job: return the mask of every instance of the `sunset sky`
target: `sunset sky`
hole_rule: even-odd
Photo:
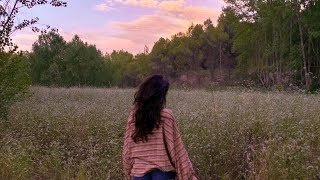
[[[83,40],[95,45],[104,52],[110,52],[113,50],[126,50],[133,53],[138,53],[143,51],[145,44],[151,49],[155,41],[162,37],[170,37],[174,34],[180,32],[185,32],[192,23],[201,23],[210,17],[215,24],[224,4],[222,0],[80,0],[67,0],[68,8],[55,8],[48,6],[41,6],[28,10],[21,11],[21,20],[25,18],[40,17],[40,24],[47,24],[59,29],[59,33],[68,41],[77,33]],[[37,38],[38,34],[33,33],[29,28],[14,34],[14,40],[21,50],[31,50],[32,44]]]

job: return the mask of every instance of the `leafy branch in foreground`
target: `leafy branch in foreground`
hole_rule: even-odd
[[[13,0],[15,1],[7,0],[0,0],[0,51],[5,51],[6,49],[10,52],[16,51],[18,47],[12,41],[11,37],[14,32],[21,30],[27,27],[31,27],[32,31],[37,32],[43,31],[44,32],[51,27],[47,25],[44,29],[39,28],[39,18],[35,17],[30,19],[25,19],[20,22],[17,22],[17,16],[21,9],[31,9],[37,6],[44,5],[50,5],[54,7],[66,7],[66,2],[57,0],[53,0],[49,1],[45,0]]]

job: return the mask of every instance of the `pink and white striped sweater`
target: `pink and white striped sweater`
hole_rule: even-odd
[[[138,177],[142,177],[147,173],[154,169],[159,169],[167,172],[171,171],[176,172],[179,180],[188,180],[190,179],[195,180],[197,179],[191,163],[184,146],[180,135],[177,123],[171,110],[167,109],[163,109],[161,113],[162,121],[158,129],[154,129],[152,134],[148,135],[148,141],[135,143],[131,137],[135,129],[134,118],[134,113],[130,112],[127,125],[123,149],[123,163],[126,175],[129,177],[135,176]]]

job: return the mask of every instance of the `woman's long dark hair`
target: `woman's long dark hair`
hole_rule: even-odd
[[[169,82],[161,75],[154,75],[145,79],[139,86],[138,90],[135,94],[134,101],[133,105],[135,110],[134,116],[135,122],[135,131],[132,136],[133,140],[136,142],[140,141],[147,142],[148,140],[148,135],[151,134],[154,128],[159,128],[161,120],[161,115],[160,117],[161,110],[165,107],[166,101],[166,95],[169,88]]]

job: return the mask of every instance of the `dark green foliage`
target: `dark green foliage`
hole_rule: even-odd
[[[77,35],[68,44],[60,35],[52,31],[40,35],[38,40],[33,45],[33,51],[30,56],[31,67],[34,84],[62,86],[98,86],[102,85],[101,79],[103,79],[102,75],[104,67],[104,62],[102,54],[94,45],[89,45],[83,42]]]
[[[67,46],[67,44],[62,36],[52,31],[47,34],[41,34],[38,39],[33,45],[33,53],[30,54],[31,69],[33,81],[34,84],[48,85],[60,83],[62,76],[61,70],[63,66],[62,62],[64,61],[63,56],[64,56],[64,52]]]
[[[149,61],[149,57],[147,53],[142,53],[135,56],[129,52],[123,51],[114,51],[110,54],[107,54],[103,56],[101,51],[97,49],[94,45],[90,45],[82,41],[79,36],[75,35],[71,42],[66,42],[55,30],[50,32],[41,34],[38,39],[33,45],[33,51],[30,55],[30,60],[33,80],[35,84],[50,86],[102,86],[106,87],[115,86],[136,86],[145,77],[150,74],[151,70]]]
[[[89,45],[80,40],[79,36],[76,35],[71,42],[67,44],[67,48],[66,48],[64,57],[62,73],[63,74],[62,81],[61,85],[74,86],[76,85],[81,86],[97,86],[101,85],[99,76],[102,70],[103,66],[103,60],[102,53],[93,45]]]
[[[29,67],[25,55],[21,54],[3,53],[3,51],[0,55],[0,122],[7,118],[8,109],[14,102],[20,98],[25,94],[28,93],[28,89],[31,82],[31,78],[29,74]]]
[[[230,30],[234,33],[233,44],[233,51],[237,53],[238,66],[237,72],[251,79],[255,79],[260,84],[266,87],[270,87],[276,85],[287,86],[291,84],[298,86],[303,86],[307,91],[319,86],[319,82],[320,60],[319,56],[320,42],[319,34],[320,22],[320,2],[311,0],[296,1],[285,1],[279,0],[265,1],[227,0],[228,6],[224,11],[224,15],[221,22],[229,24]]]
[[[125,71],[123,82],[123,85],[133,87],[137,86],[146,76],[150,75],[151,71],[150,67],[150,63],[148,55],[145,53],[139,53],[141,54],[137,54],[131,62],[127,64]]]
[[[133,55],[131,53],[124,51],[120,50],[122,51],[114,51],[110,54],[109,59],[109,60],[111,63],[111,69],[113,73],[112,76],[112,84],[115,85],[122,85],[122,83],[124,80],[125,73],[126,67],[133,59]]]
[[[186,33],[179,33],[173,36],[171,40],[162,38],[157,42],[155,44],[151,52],[150,56],[153,72],[162,73],[174,79],[178,78],[189,72],[194,72],[191,74],[202,76],[202,74],[206,74],[211,81],[217,81],[221,78],[226,80],[225,76],[229,73],[227,69],[233,69],[235,62],[235,56],[232,55],[231,48],[231,43],[229,35],[224,29],[218,26],[217,27],[213,26],[212,21],[208,18],[203,25],[199,24],[191,26]]]

